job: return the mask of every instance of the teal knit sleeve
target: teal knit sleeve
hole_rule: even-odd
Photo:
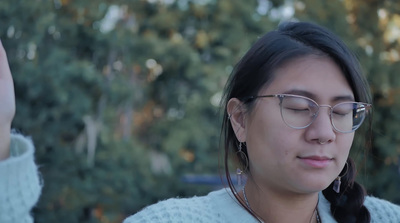
[[[35,205],[39,198],[41,191],[42,184],[38,172],[37,167],[34,162],[34,147],[32,142],[29,138],[16,134],[12,134],[10,146],[10,158],[0,162],[0,223],[30,223],[34,221],[30,214],[31,209]]]

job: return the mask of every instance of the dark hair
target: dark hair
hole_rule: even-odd
[[[304,22],[288,22],[280,25],[277,30],[269,32],[260,38],[256,42],[248,51],[235,67],[230,77],[226,86],[222,103],[224,110],[221,136],[222,135],[224,139],[224,165],[226,177],[230,188],[237,200],[242,200],[238,196],[231,179],[228,167],[228,159],[232,157],[242,168],[246,166],[246,160],[237,153],[239,143],[228,119],[227,106],[229,99],[234,98],[240,99],[249,96],[257,95],[261,88],[269,84],[273,79],[273,73],[276,69],[297,58],[309,55],[325,56],[331,58],[341,69],[354,94],[356,101],[371,103],[371,98],[368,83],[363,75],[357,58],[337,36],[328,30],[315,24]],[[347,173],[342,177],[341,192],[338,194],[333,191],[333,183],[322,192],[326,198],[331,204],[331,211],[335,219],[339,222],[370,222],[370,215],[368,210],[363,204],[365,199],[366,193],[363,187],[355,181],[356,170],[353,160],[349,157],[347,161],[348,165],[343,168],[348,168]],[[246,106],[250,110],[254,100],[252,101],[242,101]],[[252,215],[256,217],[255,213],[240,202],[243,207]],[[243,151],[247,155],[246,147],[244,146]],[[341,175],[347,170],[343,169]],[[249,175],[251,170],[247,170]]]

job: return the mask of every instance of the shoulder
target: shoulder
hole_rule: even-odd
[[[194,197],[190,198],[173,198],[156,203],[145,208],[136,214],[131,216],[124,221],[124,223],[128,223],[139,222],[144,223],[183,222],[188,222],[207,223],[211,222],[215,223],[224,222],[251,222],[244,219],[250,216],[243,214],[243,210],[233,197],[233,195],[225,189],[222,189],[217,191],[212,192],[205,196]]]
[[[366,196],[364,204],[370,213],[371,219],[371,223],[382,223],[380,222],[389,223],[400,223],[400,206],[394,204],[388,201],[371,196]],[[327,223],[332,223],[337,222],[332,215],[330,207],[330,203],[321,192],[319,199],[318,209],[322,222]]]
[[[389,222],[387,223],[394,222],[400,222],[400,206],[394,204],[388,201],[371,196],[367,196],[365,200],[364,205],[366,206],[370,213],[372,222]]]

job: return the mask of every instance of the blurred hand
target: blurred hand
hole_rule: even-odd
[[[9,157],[10,133],[11,127],[11,123],[15,114],[15,102],[14,89],[12,77],[8,63],[7,56],[5,51],[1,42],[0,43],[0,160],[3,160]]]

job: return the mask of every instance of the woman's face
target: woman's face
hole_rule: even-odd
[[[343,168],[347,159],[353,139],[354,133],[340,133],[335,131],[332,126],[329,115],[330,109],[322,106],[318,116],[310,126],[304,129],[294,129],[286,125],[281,118],[280,109],[278,98],[259,98],[250,112],[243,114],[242,130],[236,131],[239,141],[246,142],[250,163],[251,178],[259,185],[263,185],[271,189],[297,193],[311,193],[323,190],[337,177]],[[286,64],[274,73],[275,78],[271,83],[260,91],[258,95],[285,94],[294,94],[309,97],[321,105],[328,105],[332,106],[343,101],[354,101],[354,95],[341,70],[329,57],[309,56],[297,59]],[[327,142],[322,145],[318,142]]]

